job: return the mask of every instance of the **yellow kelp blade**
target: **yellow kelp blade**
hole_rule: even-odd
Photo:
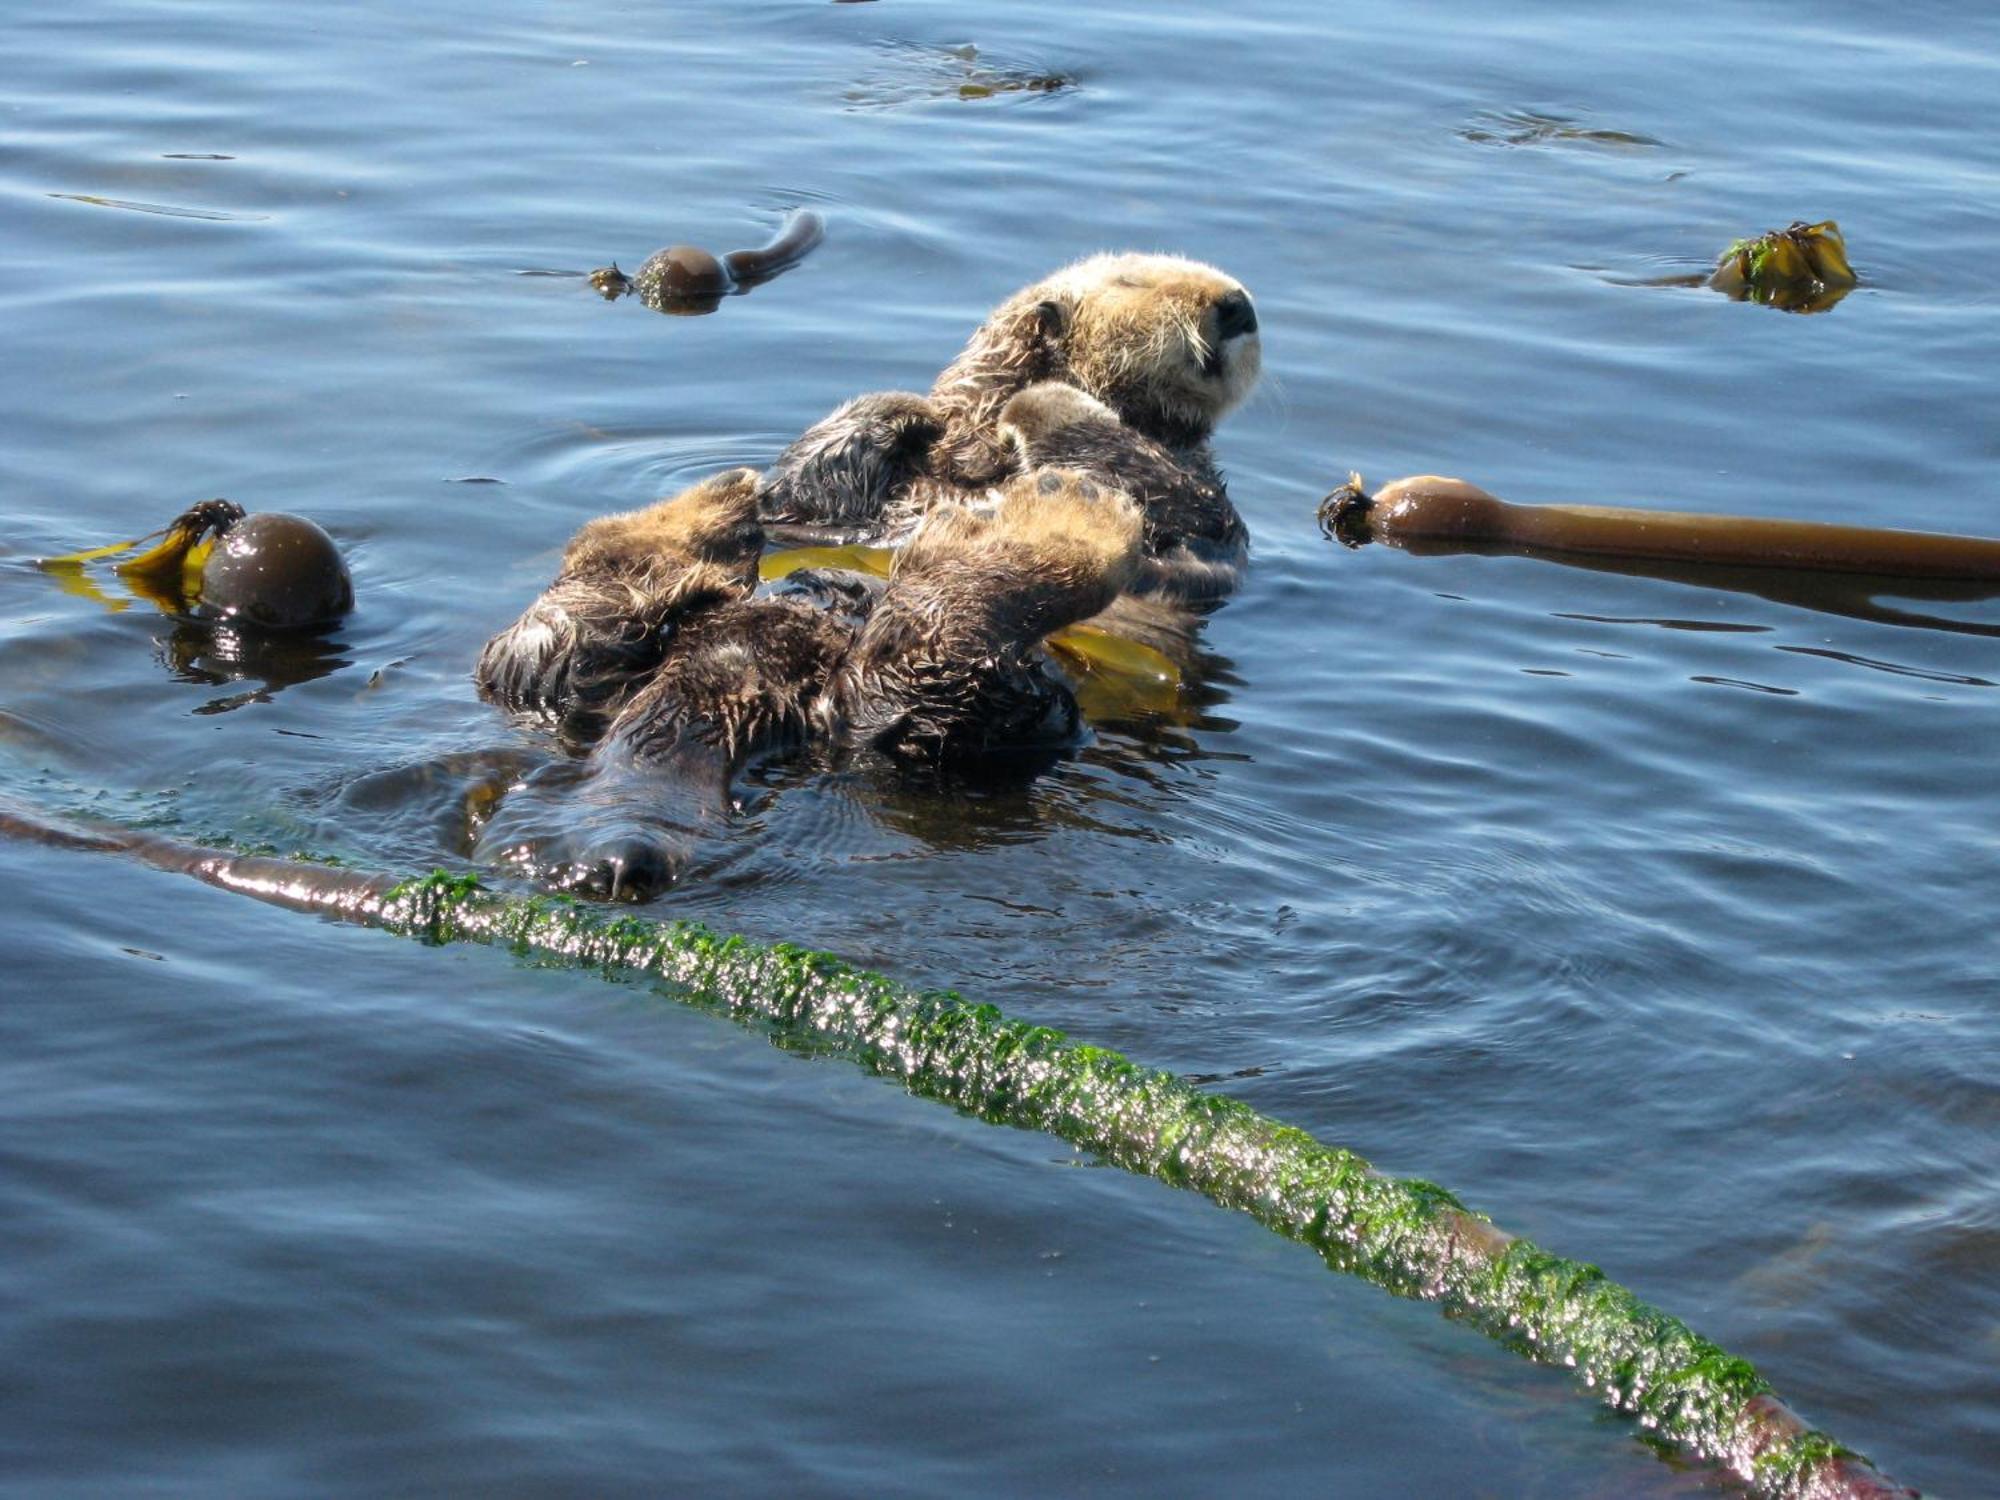
[[[1828,220],[1807,227],[1798,235],[1816,276],[1830,287],[1853,285],[1858,279],[1845,254],[1844,239],[1835,221]]]
[[[160,536],[160,531],[147,536],[50,558],[38,559],[36,565],[45,571],[54,572],[64,572],[79,569],[88,563],[127,552],[154,536]]]
[[[37,565],[50,575],[62,593],[101,605],[109,612],[119,612],[130,608],[131,600],[108,595],[93,577],[80,566],[81,560],[93,554],[86,553],[60,558],[39,560]]]
[[[115,565],[117,573],[129,580],[148,580],[158,585],[172,583],[177,586],[188,577],[188,563],[198,552],[204,561],[209,547],[200,541],[206,529],[185,526],[177,522],[167,528],[163,539],[147,551]],[[199,581],[198,565],[193,576]]]
[[[1766,242],[1762,262],[1758,267],[1758,281],[1763,284],[1776,284],[1788,287],[1813,279],[1812,268],[1800,243],[1789,232],[1772,235]]]
[[[767,553],[760,561],[760,577],[765,581],[777,580],[806,569],[844,569],[879,577],[890,576],[895,555],[894,549],[859,545],[793,548]]]
[[[171,556],[161,557],[153,567],[141,570],[130,564],[120,565],[117,570],[133,593],[168,614],[183,614],[200,601],[203,568],[213,549],[212,540],[203,540],[182,551],[177,561]]]
[[[1046,644],[1073,679],[1080,704],[1089,718],[1118,718],[1141,712],[1170,713],[1179,706],[1181,683],[1180,671],[1166,656],[1148,646],[1086,623],[1055,633]]]
[[[132,593],[170,614],[180,613],[199,598],[202,571],[214,544],[205,538],[206,528],[176,524],[142,537],[38,561],[39,568],[55,577],[63,592],[95,602],[114,612],[129,608],[129,601],[109,595],[85,570],[88,563],[120,556],[158,537],[154,545],[114,566]]]

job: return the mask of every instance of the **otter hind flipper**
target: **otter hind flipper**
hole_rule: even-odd
[[[765,473],[758,487],[758,514],[780,539],[795,543],[848,542],[876,535],[890,503],[926,471],[931,447],[943,426],[930,400],[903,391],[863,395],[842,405],[791,443]]]
[[[992,515],[950,507],[931,512],[898,559],[895,574],[834,678],[825,715],[848,743],[876,747],[899,759],[933,763],[1039,751],[1075,738],[1081,723],[1074,697],[1051,671],[1039,645],[1048,634],[1103,610],[1129,582],[1139,563],[1141,517],[1129,497],[1072,471],[1042,470],[1009,481]]]
[[[482,696],[510,711],[538,716],[550,722],[568,740],[589,740],[623,696],[657,666],[664,648],[665,609],[647,609],[648,597],[638,592],[620,597],[597,580],[560,579],[531,604],[518,620],[487,642],[474,669],[474,680]]]

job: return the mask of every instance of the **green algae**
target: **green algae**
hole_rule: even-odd
[[[435,945],[469,940],[504,948],[530,962],[598,970],[610,978],[654,977],[682,1001],[754,1028],[784,1049],[843,1058],[986,1121],[1046,1132],[1114,1164],[1202,1194],[1314,1249],[1329,1265],[1404,1297],[1435,1301],[1452,1317],[1537,1361],[1567,1367],[1607,1406],[1634,1419],[1640,1439],[1666,1455],[1695,1457],[1733,1473],[1751,1493],[1783,1500],[1916,1496],[1826,1433],[1806,1428],[1752,1367],[1589,1266],[1505,1234],[1437,1183],[1382,1175],[1361,1158],[1180,1078],[943,990],[916,991],[832,956],[783,943],[766,947],[695,924],[613,915],[563,896],[514,897],[487,891],[474,874],[442,872],[400,883],[348,868],[218,852],[126,826],[63,827],[0,803],[0,833],[57,847],[115,852],[279,905],[377,927]]]
[[[1755,1369],[1589,1266],[1502,1233],[1437,1183],[1385,1176],[1357,1156],[1178,1078],[943,990],[915,991],[829,955],[782,943],[764,947],[696,924],[607,915],[565,897],[513,897],[487,892],[473,875],[438,873],[391,888],[367,917],[425,942],[479,941],[592,969],[656,977],[687,1002],[759,1029],[782,1048],[845,1058],[982,1120],[1049,1133],[1118,1166],[1203,1195],[1313,1249],[1331,1266],[1404,1297],[1427,1299],[1532,1359],[1571,1368],[1604,1404],[1635,1419],[1646,1438],[1732,1470],[1754,1493],[1789,1500],[1820,1496],[1906,1494],[1854,1452],[1794,1418]]]

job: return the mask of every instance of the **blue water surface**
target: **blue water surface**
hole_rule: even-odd
[[[1314,506],[1347,473],[1459,472],[1505,495],[1999,534],[2000,21],[1974,7],[1513,5],[806,4],[297,6],[85,0],[8,17],[0,228],[0,791],[11,803],[408,871],[464,862],[469,818],[550,749],[475,699],[468,665],[542,583],[578,523],[776,449],[842,398],[927,383],[992,303],[1071,257],[1106,247],[1177,251],[1222,264],[1257,296],[1268,376],[1216,444],[1255,540],[1250,584],[1213,619],[1183,713],[1102,723],[1092,744],[1024,787],[908,788],[863,771],[765,767],[656,913],[815,945],[1193,1075],[1606,1271],[1756,1364],[1803,1414],[1929,1493],[1983,1494],[2000,1468],[2000,1014],[1994,1005],[2000,601],[1759,592],[1745,578],[1638,575],[1523,557],[1341,551],[1318,535]],[[765,1043],[633,985],[319,923],[109,859],[0,844],[0,1491],[25,1495],[1286,1494],[1619,1497],[1729,1492],[1728,1481],[1663,1459],[1571,1383],[1195,1199]],[[102,599],[63,589],[28,560],[150,530],[197,497],[312,515],[349,553],[361,607],[303,659],[178,625],[101,575]],[[696,319],[599,302],[579,273],[673,243],[756,244],[799,204],[825,214],[827,241],[800,269]],[[1732,239],[1798,219],[1838,219],[1864,284],[1827,314],[1794,317],[1682,285]]]

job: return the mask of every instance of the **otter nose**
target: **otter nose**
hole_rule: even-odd
[[[642,834],[630,834],[607,841],[591,849],[586,859],[567,872],[569,887],[593,898],[637,902],[647,901],[669,888],[677,877],[677,861],[672,851]]]
[[[1247,293],[1239,289],[1227,293],[1217,304],[1218,334],[1219,340],[1226,340],[1232,337],[1257,332],[1258,323],[1254,307]]]

